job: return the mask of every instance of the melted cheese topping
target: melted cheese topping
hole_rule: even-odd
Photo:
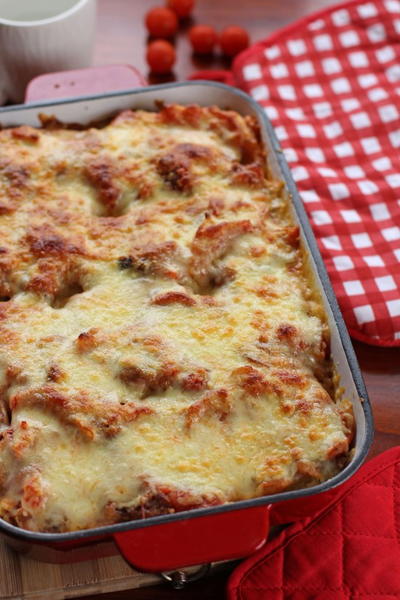
[[[70,129],[51,121],[40,131],[26,126],[0,131],[0,517],[31,530],[60,532],[238,500],[314,484],[338,472],[353,432],[351,406],[335,397],[325,317],[304,266],[298,236],[281,193],[281,185],[268,179],[254,121],[232,112],[211,108],[168,106],[156,113],[125,111],[104,128]]]

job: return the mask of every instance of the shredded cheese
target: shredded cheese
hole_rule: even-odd
[[[337,472],[347,453],[353,430],[352,408],[335,393],[326,321],[303,260],[297,228],[293,223],[279,183],[269,179],[255,121],[228,110],[172,105],[155,112],[125,111],[104,127],[72,129],[49,119],[41,130],[24,126],[0,131],[0,516],[21,527],[38,531],[61,532],[248,498],[318,483]]]

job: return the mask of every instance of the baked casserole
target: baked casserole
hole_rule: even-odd
[[[46,532],[64,532],[240,500],[313,485],[336,474],[347,460],[354,427],[351,403],[341,396],[330,356],[328,323],[299,240],[282,184],[270,179],[255,119],[213,107],[169,105],[159,107],[159,112],[124,111],[108,123],[90,127],[66,126],[44,116],[42,129],[23,126],[0,130],[0,517],[22,528]]]

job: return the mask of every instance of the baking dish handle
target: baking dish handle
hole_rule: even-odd
[[[202,70],[196,71],[189,76],[187,80],[205,80],[214,81],[222,83],[236,87],[237,83],[234,76],[232,71],[226,70],[215,70],[212,69],[208,70]]]
[[[269,530],[269,506],[258,506],[250,508],[200,516],[189,516],[184,519],[132,530],[115,533],[113,537],[116,544],[126,561],[137,570],[148,572],[162,572],[174,570],[184,567],[225,560],[232,560],[242,558],[251,554],[263,546],[267,539]]]
[[[51,73],[47,73],[37,76],[29,82],[25,94],[25,103],[73,97],[77,97],[146,86],[147,82],[141,73],[133,65],[113,64]]]

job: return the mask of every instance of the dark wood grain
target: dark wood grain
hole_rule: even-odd
[[[373,408],[375,427],[375,437],[370,456],[378,454],[390,447],[400,444],[400,348],[394,348],[388,349],[368,346],[355,341],[354,346],[365,381]]]
[[[400,349],[386,349],[369,346],[356,342],[355,348],[373,407],[375,422],[375,438],[370,456],[378,454],[390,447],[400,444]],[[220,29],[230,24],[239,24],[247,28],[254,43],[277,29],[313,11],[332,5],[332,0],[198,0],[193,20],[198,23],[211,24]],[[144,12],[153,6],[162,4],[162,0],[98,0],[99,9],[97,42],[95,52],[95,64],[126,63],[133,64],[148,76],[145,58],[146,33],[143,24]],[[161,599],[172,600],[222,599],[229,571],[190,586],[184,591],[175,591],[162,586],[92,597],[92,600],[153,600]],[[189,24],[179,33],[175,42],[178,58],[173,78],[180,80],[186,79],[194,70],[206,68],[227,68],[227,63],[219,57],[209,60],[199,60],[191,55],[185,32]],[[151,77],[151,82],[160,81]]]
[[[98,0],[98,32],[94,56],[95,64],[125,63],[134,64],[144,75],[149,76],[145,60],[145,52],[147,36],[143,23],[144,15],[149,8],[163,4],[163,0]],[[262,39],[277,29],[312,11],[332,5],[332,0],[198,0],[192,21],[197,23],[214,25],[219,31],[231,24],[240,25],[247,28],[251,36],[252,42]],[[192,56],[186,34],[191,22],[187,22],[175,39],[177,61],[174,72],[174,78],[182,80],[197,69],[210,68],[225,68],[229,65],[220,57],[216,57],[211,61]],[[160,79],[151,78],[153,83]]]

